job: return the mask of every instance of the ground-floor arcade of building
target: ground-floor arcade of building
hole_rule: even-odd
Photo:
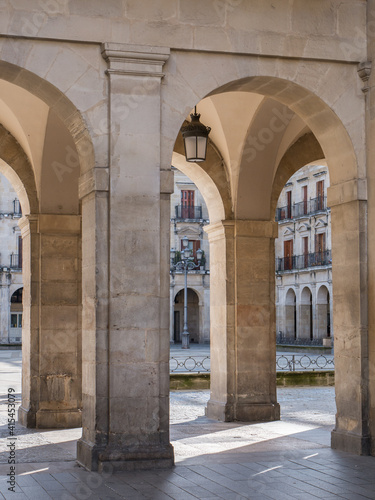
[[[291,82],[291,67],[299,62],[278,62],[278,75],[268,61],[257,61],[256,70],[248,56],[237,56],[235,68],[224,55],[189,54],[159,49],[157,56],[137,47],[132,55],[145,70],[127,75],[129,60],[114,47],[103,47],[103,54],[109,68],[110,95],[106,108],[113,122],[107,131],[112,138],[109,165],[96,160],[106,158],[105,142],[94,135],[72,102],[46,80],[9,64],[4,99],[22,95],[44,120],[44,131],[35,129],[43,139],[42,163],[38,164],[33,143],[26,154],[27,139],[24,128],[5,123],[0,132],[1,167],[15,187],[22,206],[23,267],[24,275],[23,383],[20,422],[28,427],[69,427],[83,424],[83,434],[78,444],[78,461],[90,469],[100,470],[110,461],[119,467],[168,466],[174,461],[169,438],[169,343],[170,339],[169,248],[170,195],[173,185],[169,164],[173,164],[192,178],[206,200],[211,224],[205,228],[210,240],[211,396],[206,409],[209,417],[224,421],[266,421],[280,418],[276,392],[275,355],[275,240],[278,228],[273,219],[279,193],[290,175],[308,162],[326,158],[331,178],[332,239],[335,262],[333,269],[333,319],[335,335],[337,421],[332,446],[360,453],[374,453],[371,396],[375,390],[373,372],[372,330],[367,328],[367,261],[367,197],[362,154],[364,135],[352,137],[354,129],[363,131],[362,114],[348,116],[335,98],[338,84],[348,86],[341,92],[363,112],[363,98],[350,89],[357,86],[356,69],[344,81],[338,77],[344,69],[337,63],[334,93],[325,88],[317,97],[302,69]],[[212,130],[206,163],[192,165],[185,163],[180,128],[195,103]],[[138,84],[144,94],[132,111],[133,133],[117,115],[116,100],[130,94]],[[170,67],[186,68],[191,56],[198,65],[210,61],[209,74],[198,82],[185,76],[184,86]],[[161,86],[163,64],[167,78]],[[53,146],[59,136],[59,149]]]

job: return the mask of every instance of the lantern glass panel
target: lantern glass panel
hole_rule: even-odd
[[[196,138],[195,136],[185,137],[185,143],[186,157],[188,161],[192,161],[192,159],[194,159],[196,155]]]
[[[206,156],[206,150],[207,138],[205,137],[197,137],[197,161],[204,161],[204,160]]]

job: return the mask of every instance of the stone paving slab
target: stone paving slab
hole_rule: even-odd
[[[278,398],[281,405],[281,421],[265,423],[224,423],[206,419],[204,411],[210,391],[171,392],[171,439],[175,449],[176,466],[170,470],[116,473],[109,471],[102,475],[88,472],[75,463],[76,441],[81,435],[81,429],[57,431],[32,430],[16,425],[17,447],[16,484],[15,493],[8,491],[7,434],[4,394],[0,398],[0,499],[46,499],[67,500],[72,499],[185,500],[200,499],[250,500],[375,499],[375,458],[355,456],[330,449],[330,433],[333,427],[335,411],[334,388],[330,387],[308,388],[278,388]],[[7,356],[10,363],[4,385],[19,372],[18,359]]]

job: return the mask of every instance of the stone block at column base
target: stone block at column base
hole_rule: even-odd
[[[77,462],[90,471],[106,472],[113,471],[126,471],[169,468],[173,467],[174,463],[174,452],[172,444],[156,446],[152,445],[139,447],[135,450],[126,450],[110,449],[97,446],[80,439],[77,443]]]
[[[234,421],[253,422],[262,422],[280,420],[280,407],[278,403],[271,403],[267,404],[253,403],[249,404],[241,403],[222,403],[209,400],[207,404],[206,413],[207,417],[213,419],[226,422]]]
[[[21,425],[28,428],[49,429],[62,429],[77,428],[82,426],[82,414],[80,409],[72,410],[39,410],[37,411],[27,410],[22,407],[20,407],[18,411],[18,420]]]
[[[29,410],[25,409],[21,405],[18,410],[18,423],[23,426],[27,428],[36,428],[36,412],[29,409]]]
[[[369,436],[363,436],[340,430],[333,430],[331,434],[331,447],[338,450],[352,453],[358,455],[371,455],[371,441]]]

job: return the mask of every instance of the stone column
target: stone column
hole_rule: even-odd
[[[23,303],[23,329],[22,402],[19,412],[19,421],[23,426],[39,428],[62,428],[79,427],[81,423],[81,244],[81,216],[40,214],[23,217],[19,222],[23,239],[23,280],[24,284]]]
[[[311,303],[312,325],[312,330],[311,334],[313,339],[315,339],[319,338],[319,333],[318,314],[317,297],[317,293],[316,284],[312,282],[311,287]]]
[[[277,223],[254,221],[225,221],[205,228],[209,236],[211,261],[211,393],[207,408],[208,417],[225,421],[267,421],[279,419],[280,415],[279,405],[276,400],[276,367],[274,239],[277,235]]]
[[[5,271],[0,271],[0,343],[7,343],[9,339],[10,321],[10,273]]]
[[[359,454],[368,454],[370,450],[369,415],[368,328],[367,248],[367,189],[365,180],[355,180],[329,187],[328,196],[328,204],[331,208],[332,227],[333,283],[333,318],[335,354],[335,383],[337,412],[335,429],[332,433],[332,448]]]
[[[94,215],[90,215],[83,206],[83,227],[85,232],[85,218],[94,217],[91,237],[91,248],[87,248],[84,235],[83,262],[90,267],[84,280],[84,299],[91,304],[87,308],[96,322],[89,323],[85,313],[87,343],[92,353],[86,358],[87,370],[84,374],[84,427],[82,439],[78,442],[78,461],[91,470],[101,470],[109,463],[118,470],[151,467],[167,467],[173,465],[173,449],[169,441],[169,235],[170,214],[169,196],[173,189],[173,177],[169,167],[162,171],[160,163],[160,137],[161,109],[160,88],[163,66],[170,53],[166,48],[104,44],[101,51],[108,64],[109,88],[110,157],[108,190],[101,203],[96,193],[86,194],[82,200],[93,207]],[[102,297],[102,311],[98,311],[97,293]],[[98,279],[95,274],[96,267],[100,274]]]

